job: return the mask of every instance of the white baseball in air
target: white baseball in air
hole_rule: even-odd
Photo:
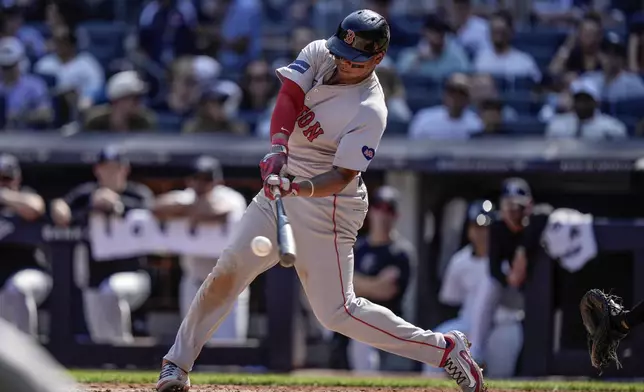
[[[271,251],[273,246],[270,240],[263,236],[256,236],[251,242],[251,248],[253,252],[256,256],[263,257],[267,256]]]

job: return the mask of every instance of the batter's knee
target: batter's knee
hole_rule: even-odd
[[[242,285],[245,278],[240,255],[236,252],[229,250],[224,250],[217,263],[205,280],[198,291],[197,295],[203,303],[214,307],[219,306],[221,302],[225,302],[231,295],[237,295],[239,290],[239,286]]]
[[[314,312],[319,321],[326,329],[346,335],[350,333],[349,325],[355,311],[360,306],[359,302],[362,298],[351,297],[346,300],[346,301],[338,306],[333,307],[329,307],[326,309],[316,309],[313,307]]]

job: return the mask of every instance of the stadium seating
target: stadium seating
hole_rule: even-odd
[[[97,22],[88,22],[81,25],[81,27],[87,35],[87,45],[86,50],[94,55],[104,68],[108,68],[111,61],[122,58],[125,55],[123,42],[126,36],[127,27],[124,23],[110,22]]]

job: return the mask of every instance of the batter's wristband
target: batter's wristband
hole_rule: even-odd
[[[305,181],[309,183],[311,188],[311,191],[308,197],[313,197],[314,193],[314,185],[312,181],[308,179],[304,179],[306,180],[303,180],[303,182]]]
[[[271,146],[270,152],[273,153],[281,153],[288,154],[288,148],[286,145],[273,143]]]
[[[275,138],[271,139],[272,146],[280,146],[285,148],[286,149],[286,153],[288,153],[288,139],[280,138]]]

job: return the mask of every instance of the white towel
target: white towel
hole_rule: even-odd
[[[598,250],[594,232],[593,221],[593,216],[590,214],[584,214],[576,210],[563,208],[555,210],[550,216],[547,224],[542,235],[542,244],[549,256],[558,261],[563,268],[570,272],[575,272],[581,270],[587,262],[596,257]]]
[[[231,232],[219,224],[200,224],[195,231],[191,229],[190,224],[186,219],[168,220],[165,230],[161,230],[161,224],[149,210],[131,210],[123,217],[107,217],[101,214],[92,214],[89,220],[89,234],[92,256],[97,261],[107,261],[121,258],[134,257],[151,254],[169,253],[188,256],[218,258],[226,243]]]

